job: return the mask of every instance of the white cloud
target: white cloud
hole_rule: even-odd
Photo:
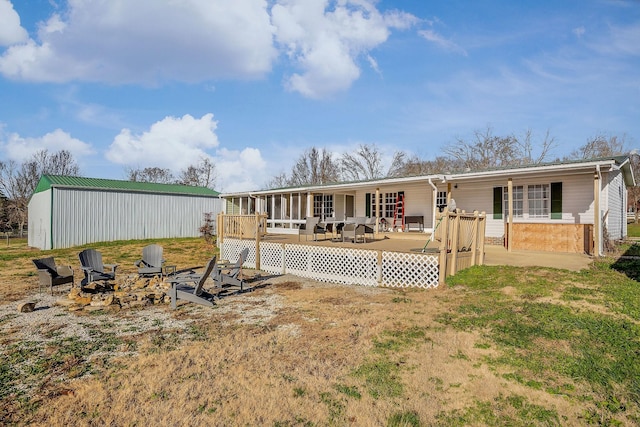
[[[180,2],[151,0],[138,0],[134,2],[123,0],[102,1],[94,0],[68,1],[68,9],[61,15],[53,15],[46,23],[40,23],[37,40],[11,46],[0,58],[0,72],[7,77],[31,81],[63,82],[71,80],[151,84],[168,80],[193,82],[225,77],[244,78],[259,77],[270,71],[272,62],[277,55],[272,38],[273,32],[265,0],[193,0]],[[7,0],[0,0],[0,16],[4,16],[2,6],[7,7]]]
[[[382,13],[376,9],[375,2],[364,0],[345,0],[337,2],[328,10],[329,1],[325,0],[283,0],[274,5],[271,12],[273,24],[276,28],[276,40],[286,51],[289,57],[302,71],[298,73],[294,73],[286,79],[285,86],[289,89],[311,98],[322,98],[346,89],[360,76],[360,69],[356,61],[363,54],[366,60],[370,51],[387,40],[392,28],[405,29],[417,23],[417,18],[409,14],[396,11]]]
[[[581,26],[573,29],[573,33],[577,36],[575,37],[581,38],[586,32],[586,30],[584,26]]]
[[[12,3],[8,0],[0,0],[0,46],[8,46],[14,44],[23,42],[28,39],[28,34],[26,30],[20,26],[20,17],[14,9]]]
[[[68,150],[77,160],[83,157],[93,154],[93,150],[90,145],[76,138],[72,138],[70,134],[59,129],[57,129],[52,132],[48,133],[43,136],[34,138],[31,137],[27,138],[22,137],[16,133],[9,134],[5,142],[0,145],[7,158],[18,162],[22,162],[27,160],[35,153],[42,150],[47,150],[51,153],[57,152],[61,150]]]
[[[114,163],[135,168],[142,167],[162,167],[177,172],[193,164],[197,164],[202,157],[211,157],[206,150],[216,148],[219,144],[215,131],[217,127],[217,122],[213,120],[213,114],[209,113],[197,119],[187,114],[180,118],[168,117],[153,124],[149,130],[138,135],[134,134],[128,129],[124,129],[115,138],[106,153],[106,158]]]
[[[449,51],[467,56],[467,52],[461,47],[454,42],[437,33],[437,32],[431,29],[426,30],[422,30],[418,32],[423,38],[432,43],[436,45],[440,48]]]
[[[217,174],[217,181],[216,190],[226,192],[249,191],[260,187],[263,182],[271,177],[270,170],[267,169],[267,163],[262,157],[260,150],[254,148],[248,147],[240,151],[223,148],[219,150],[214,160]]]

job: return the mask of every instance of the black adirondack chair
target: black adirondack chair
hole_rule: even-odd
[[[116,275],[117,264],[103,264],[102,258],[102,254],[98,251],[94,249],[86,249],[79,253],[79,259],[85,276],[81,283],[81,288],[92,282],[114,280]],[[109,268],[111,271],[105,271],[105,267]]]

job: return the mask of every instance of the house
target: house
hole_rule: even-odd
[[[437,225],[436,212],[455,200],[457,208],[470,212],[477,211],[487,213],[486,239],[488,244],[505,245],[509,250],[515,249],[602,254],[605,240],[619,240],[627,236],[625,213],[627,202],[627,187],[636,185],[628,156],[558,162],[473,172],[407,177],[222,194],[223,210],[226,214],[238,214],[267,213],[267,231],[271,233],[296,233],[306,216],[333,217],[365,216],[383,219],[397,230],[431,233]],[[413,222],[402,224],[402,216],[411,218]],[[420,219],[424,226],[418,227]]]
[[[219,193],[208,188],[171,184],[162,184],[67,176],[42,175],[28,204],[28,246],[44,249],[66,248],[89,243],[120,240],[186,237],[197,237],[204,222],[204,213],[211,213],[213,218],[220,212],[221,204]]]

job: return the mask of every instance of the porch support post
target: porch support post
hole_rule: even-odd
[[[380,189],[376,188],[374,203],[374,208],[375,206],[374,213],[376,218],[374,234],[374,238],[377,238],[379,234],[380,216],[379,208],[380,206],[379,200],[380,196]]]
[[[509,208],[508,217],[508,221],[507,230],[508,228],[507,237],[508,235],[507,248],[508,252],[512,252],[513,240],[513,185],[512,178],[508,178],[508,210]]]
[[[306,208],[307,212],[306,211],[305,217],[309,217],[313,216],[313,194],[310,192],[308,192],[307,195],[307,204]]]
[[[447,206],[450,206],[451,198],[451,189],[452,187],[450,182],[447,182],[447,196],[446,198]]]

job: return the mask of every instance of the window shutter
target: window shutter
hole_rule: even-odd
[[[551,183],[551,219],[562,219],[562,182],[557,182],[555,183]]]
[[[365,212],[367,217],[371,217],[371,193],[366,193],[365,196]]]
[[[493,187],[493,219],[502,219],[503,207],[503,202],[502,197],[503,191],[502,187]]]

